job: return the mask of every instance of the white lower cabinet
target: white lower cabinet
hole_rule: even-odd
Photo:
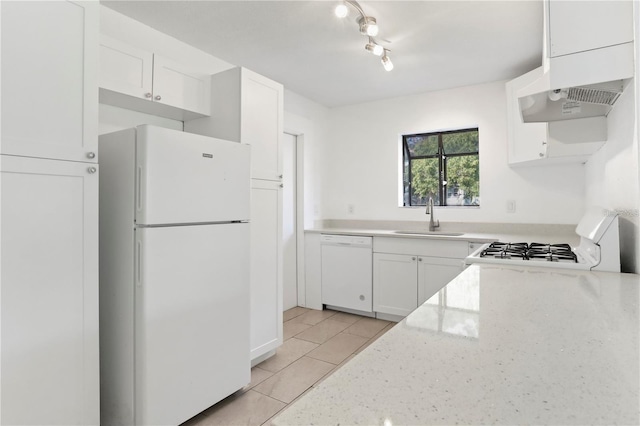
[[[406,316],[436,293],[463,270],[463,259],[467,256],[469,248],[467,241],[447,240],[375,237],[374,242],[373,267],[373,311],[380,313],[401,316]]]
[[[381,253],[374,253],[373,258],[374,263],[373,282],[373,310],[377,312],[395,315],[405,316],[412,312],[417,306],[417,256]]]
[[[98,257],[98,168],[96,164],[1,155],[0,160],[1,182],[1,320],[1,390],[0,423],[4,425],[51,424],[77,425],[99,424]]]
[[[282,191],[280,182],[252,179],[251,188],[250,249],[250,335],[251,359],[255,360],[280,346],[283,340],[282,305],[283,292],[282,287]]]
[[[422,304],[440,290],[445,285],[458,275],[464,268],[462,259],[441,258],[433,257],[418,257],[418,305]]]

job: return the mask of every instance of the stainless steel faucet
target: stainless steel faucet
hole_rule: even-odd
[[[434,212],[433,207],[434,209],[433,199],[431,196],[428,201],[425,213],[430,215],[429,227],[429,231],[434,231],[440,226],[439,221],[440,220],[434,221]]]

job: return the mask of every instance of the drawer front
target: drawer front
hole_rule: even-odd
[[[379,237],[374,237],[373,248],[373,252],[384,253],[389,253],[436,257],[453,258],[461,259],[467,257],[469,247],[467,241],[440,240],[423,238],[422,239],[414,238],[401,238]]]

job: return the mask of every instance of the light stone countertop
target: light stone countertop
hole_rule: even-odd
[[[440,228],[432,233],[428,233],[428,222],[404,221],[327,220],[317,224],[314,228],[304,230],[308,233],[316,233],[404,238],[416,238],[465,241],[482,243],[495,241],[510,242],[570,243],[573,247],[579,243],[579,238],[575,232],[576,225],[538,224],[479,223],[446,222],[441,224]],[[447,235],[447,233],[463,234],[461,235]],[[424,232],[428,234],[420,234],[415,232]]]
[[[572,425],[595,424],[640,424],[640,332],[639,311],[640,279],[638,275],[553,269],[473,265],[375,342],[272,420],[274,425],[340,425],[535,424]]]

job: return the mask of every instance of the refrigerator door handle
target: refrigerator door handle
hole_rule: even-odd
[[[137,241],[136,250],[136,263],[135,267],[136,271],[136,284],[139,288],[142,284],[142,270],[141,272],[142,261],[141,256],[142,258],[142,245],[141,241]]]
[[[141,201],[142,195],[141,193],[142,189],[142,167],[138,165],[137,169],[137,173],[136,180],[137,181],[136,188],[136,204],[137,210],[138,212],[142,210],[142,199]]]

